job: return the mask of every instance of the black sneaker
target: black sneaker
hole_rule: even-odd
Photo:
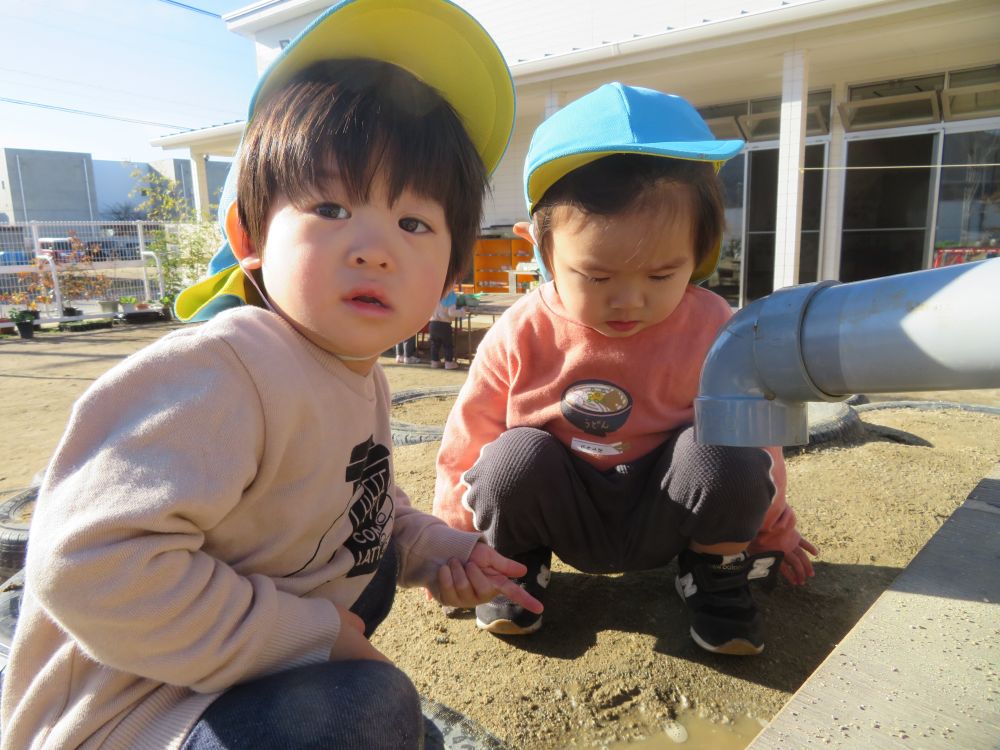
[[[756,655],[764,650],[763,627],[749,588],[749,581],[757,579],[773,587],[782,556],[782,552],[771,552],[748,555],[744,552],[737,555],[725,556],[697,553],[685,548],[678,557],[679,571],[675,581],[677,591],[688,607],[691,622],[690,633],[693,639],[701,648],[714,653],[733,655]]]
[[[533,613],[514,603],[506,597],[498,596],[489,602],[476,607],[476,623],[478,628],[500,635],[520,635],[533,633],[542,626],[542,615]],[[529,593],[544,604],[544,594],[551,577],[551,550],[540,550],[520,555],[510,555],[511,558],[527,566],[528,570],[527,575],[514,580]]]

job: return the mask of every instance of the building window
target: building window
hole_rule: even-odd
[[[933,263],[933,267],[1000,256],[1000,167],[992,166],[1000,162],[1000,130],[986,130],[977,132],[951,133],[944,135],[942,163],[947,166],[940,170],[940,181]]]
[[[716,138],[723,139],[737,138],[756,142],[778,140],[780,133],[780,97],[768,97],[754,100],[704,107],[698,110],[709,126]],[[808,93],[806,116],[806,136],[828,135],[830,131],[831,91],[827,89]]]
[[[978,68],[951,72],[948,74],[948,88],[973,86],[994,83],[1000,83],[1000,64]]]
[[[838,107],[845,130],[854,131],[933,123],[940,121],[940,107],[938,93],[945,87],[945,74],[871,83],[850,87],[848,101],[839,103]]]
[[[743,141],[746,137],[738,124],[737,117],[747,114],[748,104],[745,100],[734,103],[715,105],[698,109],[699,113],[706,122],[716,139],[725,140],[738,139]]]
[[[840,281],[850,282],[924,269],[930,218],[931,179],[935,136],[931,134],[912,135],[855,140],[848,144],[842,225]]]
[[[726,226],[722,241],[719,262],[715,271],[704,285],[723,297],[733,306],[739,306],[741,274],[743,260],[742,241],[745,157],[741,155],[729,160],[720,170],[719,177],[723,190]]]
[[[780,96],[750,101],[749,114],[742,115],[737,118],[747,140],[754,141],[778,140],[780,133]],[[806,113],[806,136],[827,135],[830,130],[831,90],[808,93]]]
[[[774,289],[773,283],[776,234],[778,168],[779,153],[777,148],[750,150],[748,157],[750,174],[747,207],[744,299],[749,302],[771,293]],[[803,183],[798,284],[816,281],[818,274],[819,244],[823,197],[823,173],[821,169],[826,163],[826,144],[812,144],[805,147],[805,172]]]
[[[948,77],[948,87],[941,93],[943,118],[948,121],[987,117],[1000,115],[1000,64],[986,67],[968,70],[951,72]]]

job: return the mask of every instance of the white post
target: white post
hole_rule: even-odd
[[[35,256],[42,259],[48,263],[53,285],[54,300],[56,308],[58,311],[58,316],[61,317],[63,306],[56,265],[55,261],[52,256],[48,254]]]
[[[151,258],[154,262],[157,269],[159,293],[158,299],[161,299],[165,294],[165,283],[164,274],[160,259],[154,252],[148,251],[143,251],[141,255],[145,258]],[[144,268],[144,278],[145,276],[145,266]]]
[[[200,219],[208,217],[210,212],[210,199],[208,190],[207,171],[208,154],[198,154],[192,153],[190,159],[192,167],[193,190],[196,214]]]
[[[847,86],[839,81],[832,88],[830,123],[830,139],[827,156],[827,164],[830,168],[827,173],[825,196],[823,230],[821,245],[819,273],[818,278],[822,280],[839,280],[841,250],[841,237],[843,222],[842,205],[847,171],[838,167],[846,167],[846,153],[847,147],[843,125],[839,113],[838,103],[847,99]]]
[[[544,112],[543,119],[547,119],[550,117],[561,108],[559,93],[551,91],[547,94]]]
[[[796,284],[798,279],[800,246],[804,156],[805,146],[805,122],[807,99],[807,83],[806,52],[802,50],[792,50],[784,54],[777,185],[777,205],[773,286],[775,290]]]
[[[30,226],[32,241],[31,251],[36,254],[39,249],[39,233],[38,222],[34,220],[30,220]]]

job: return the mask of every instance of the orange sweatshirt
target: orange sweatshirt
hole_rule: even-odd
[[[549,283],[515,303],[490,329],[477,350],[469,374],[448,419],[438,457],[434,513],[456,528],[473,530],[472,515],[463,497],[468,489],[462,474],[475,464],[483,447],[512,427],[533,427],[549,432],[579,456],[602,470],[638,459],[666,441],[677,430],[693,422],[693,402],[697,392],[702,363],[718,331],[732,313],[724,299],[700,287],[689,286],[678,308],[663,322],[626,338],[609,338],[567,316],[553,284]],[[781,448],[770,448],[775,497],[750,551],[793,550],[799,542],[794,513],[785,501],[785,470]]]
[[[79,400],[41,488],[28,545],[27,586],[2,693],[2,750],[177,748],[204,709],[231,685],[292,667],[326,661],[341,628],[336,604],[349,608],[370,581],[391,535],[400,554],[400,584],[435,586],[437,569],[451,557],[466,560],[478,538],[413,508],[393,479],[387,379],[378,366],[366,377],[351,372],[337,358],[313,345],[275,314],[248,305],[222,314],[209,322],[172,333],[106,372]]]

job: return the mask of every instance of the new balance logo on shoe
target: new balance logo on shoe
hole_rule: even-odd
[[[543,564],[540,568],[536,577],[536,580],[539,586],[543,588],[547,588],[551,579],[551,571],[548,566]]]
[[[772,552],[748,555],[744,552],[734,555],[723,556],[700,553],[685,548],[678,557],[678,574],[675,580],[676,589],[688,608],[690,620],[690,633],[697,646],[714,653],[733,655],[756,655],[764,650],[763,628],[760,616],[755,607],[749,585],[751,578],[766,583],[773,581],[782,553]]]
[[[777,560],[777,557],[769,557],[757,558],[752,561],[752,567],[747,576],[748,580],[767,578],[770,573],[772,567]]]
[[[686,598],[693,596],[698,591],[697,586],[694,582],[692,573],[688,573],[688,574],[678,577],[677,582],[678,587],[681,591],[682,595]]]
[[[533,613],[515,604],[508,598],[499,596],[489,602],[476,606],[476,623],[479,628],[498,635],[525,635],[536,631],[542,626],[542,615]],[[551,551],[540,549],[521,558],[528,570],[525,576],[517,581],[527,592],[544,603],[544,596],[551,579]]]

